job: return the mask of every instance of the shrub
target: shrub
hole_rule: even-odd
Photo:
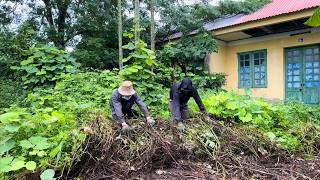
[[[130,43],[123,47],[131,51],[128,57],[123,60],[126,64],[123,69],[119,72],[119,76],[123,79],[131,80],[134,84],[139,93],[143,98],[145,102],[154,113],[160,114],[163,109],[162,108],[158,109],[163,105],[163,96],[164,94],[162,85],[156,81],[158,74],[152,71],[153,67],[158,65],[155,59],[156,57],[153,51],[147,48],[147,45],[141,40],[136,44],[138,48],[136,50],[134,43]]]
[[[219,73],[209,74],[206,72],[202,75],[194,75],[192,79],[193,79],[194,85],[198,88],[206,89],[219,90],[226,84],[226,74],[223,73]]]
[[[22,87],[20,83],[20,82],[15,81],[10,79],[6,80],[0,79],[0,109],[3,108],[7,108],[11,106],[12,105],[19,103],[23,100],[25,96],[25,92]]]
[[[66,111],[78,112],[80,113],[86,111],[93,111],[97,109],[108,111],[109,109],[109,99],[113,91],[118,87],[120,83],[120,79],[115,72],[107,70],[108,71],[102,71],[82,73],[72,74],[63,76],[63,79],[56,83],[55,87],[51,88],[38,88],[28,95],[25,106],[30,107],[34,110],[45,107],[56,109],[63,109]]]
[[[28,58],[20,63],[20,66],[16,66],[12,67],[12,68],[17,70],[22,73],[22,80],[24,84],[30,87],[40,86],[46,84],[54,84],[58,80],[62,78],[61,75],[71,73],[75,73],[81,65],[74,60],[76,59],[71,58],[68,53],[62,50],[59,50],[53,47],[49,47],[45,46],[40,48],[32,48],[27,52]]]
[[[300,103],[278,104],[271,104],[262,99],[254,99],[247,95],[243,97],[232,92],[221,92],[217,93],[208,91],[207,93],[202,96],[204,104],[208,112],[220,118],[233,120],[242,124],[255,127],[261,130],[269,139],[273,141],[282,148],[291,151],[306,151],[309,153],[313,153],[315,149],[314,145],[320,137],[320,129],[319,122],[320,112],[318,107],[307,105]],[[194,111],[196,111],[196,106],[193,102],[190,108]]]
[[[1,137],[0,152],[0,174],[16,171],[20,171],[25,169],[34,172],[38,170],[44,170],[48,168],[58,168],[69,167],[74,157],[81,154],[79,151],[81,144],[85,139],[85,135],[81,132],[81,124],[77,123],[75,116],[71,113],[58,111],[38,109],[35,113],[31,114],[24,109],[12,109],[11,111],[0,115],[0,133]]]

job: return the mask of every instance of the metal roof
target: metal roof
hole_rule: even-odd
[[[286,14],[303,10],[320,6],[320,0],[273,0],[272,2],[264,6],[264,7],[257,11],[251,14],[244,16],[240,18],[238,24],[254,21],[271,17]]]
[[[207,23],[204,25],[205,29],[210,30],[220,29],[221,28],[234,25],[238,24],[241,21],[238,21],[246,15],[240,14],[239,15],[235,15],[230,17],[226,17],[218,19],[212,22]]]
[[[307,9],[314,8],[320,6],[320,0],[272,0],[272,2],[266,5],[262,8],[250,14],[246,15],[241,14],[229,17],[221,18],[216,20],[212,22],[207,23],[203,26],[208,30],[214,30],[223,28],[236,25],[242,24],[250,22],[282,15],[301,11]],[[176,33],[172,35],[171,34],[170,39],[173,39],[181,37],[182,33]],[[190,34],[194,34],[194,31],[193,33]]]

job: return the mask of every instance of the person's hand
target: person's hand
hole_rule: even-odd
[[[186,130],[185,125],[181,122],[179,122],[177,128],[181,133],[184,133]]]
[[[154,126],[155,122],[155,121],[152,117],[148,116],[146,119],[148,124],[152,127]]]
[[[87,127],[83,127],[85,128],[83,129],[86,134],[89,135],[93,135],[94,133],[94,132],[91,127],[85,126]]]
[[[125,132],[129,131],[130,127],[126,122],[125,122],[121,124],[122,128],[122,131]]]

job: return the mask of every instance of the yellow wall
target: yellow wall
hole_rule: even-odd
[[[226,63],[225,58],[226,60],[226,55],[227,47],[222,45],[220,45],[217,53],[214,53],[210,54],[209,59],[209,68],[211,73],[215,72],[216,73],[226,72]]]
[[[320,32],[309,34],[305,34],[288,37],[284,37],[276,39],[269,40],[265,40],[261,42],[255,42],[237,45],[221,46],[218,53],[213,53],[210,57],[210,68],[211,72],[224,72],[228,75],[227,78],[226,90],[234,90],[243,93],[243,89],[238,90],[238,64],[237,53],[242,52],[264,49],[267,49],[267,88],[252,88],[252,95],[258,97],[263,97],[269,99],[284,99],[285,95],[284,81],[284,48],[291,47],[300,46],[304,46],[309,44],[313,44],[320,43]],[[304,38],[304,42],[298,42],[298,38]]]

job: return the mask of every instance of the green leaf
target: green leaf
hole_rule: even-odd
[[[29,140],[32,144],[36,146],[35,149],[41,150],[45,149],[49,147],[49,144],[47,142],[47,138],[40,136],[33,136],[29,138]]]
[[[15,145],[15,141],[14,140],[10,140],[6,142],[5,143],[0,145],[0,155],[1,155],[7,152],[12,149]]]
[[[13,135],[7,135],[0,138],[0,144],[4,144],[5,143],[12,138]]]
[[[29,141],[27,140],[23,140],[21,141],[20,142],[20,146],[25,149],[29,149],[35,146]]]
[[[238,109],[236,108],[238,107],[237,104],[234,102],[229,102],[228,104],[227,102],[226,108],[232,110]]]
[[[41,57],[45,55],[43,52],[39,51],[34,53],[34,57]]]
[[[40,151],[36,154],[40,157],[42,157],[46,155],[47,154],[43,151]]]
[[[0,172],[7,172],[11,171],[11,167],[10,165],[14,158],[12,156],[8,156],[6,157],[0,158]]]
[[[272,140],[275,140],[276,136],[273,132],[267,132],[267,136]]]
[[[132,55],[127,56],[129,57],[123,58],[123,60],[121,61],[125,62],[129,61],[132,57]]]
[[[124,49],[132,50],[135,49],[135,45],[131,42],[129,43],[128,44],[123,46]]]
[[[144,54],[133,54],[132,57],[142,59],[148,58],[148,56]]]
[[[239,117],[242,122],[248,122],[252,121],[252,114],[248,113],[248,114],[245,115],[247,116],[241,116]]]
[[[55,178],[54,177],[55,173],[53,169],[48,169],[44,171],[40,176],[41,180],[54,180]]]
[[[35,67],[31,67],[29,66],[24,69],[28,72],[27,73],[31,74],[35,73],[39,71],[39,69]]]
[[[38,150],[32,150],[34,151],[30,151],[29,154],[30,155],[38,155],[36,154],[40,151]]]
[[[11,133],[18,132],[20,127],[22,126],[17,125],[7,124],[4,128],[5,130]]]
[[[11,165],[11,169],[12,171],[16,171],[24,167],[25,167],[25,162],[21,160],[18,160],[12,163],[14,164]]]
[[[36,162],[32,161],[28,161],[25,166],[27,170],[34,171],[36,168]]]
[[[36,72],[37,77],[38,76],[46,74],[46,72],[43,68],[41,71]]]
[[[130,38],[130,39],[134,37],[134,34],[132,33],[123,33],[123,36],[126,37]]]
[[[18,112],[10,112],[0,115],[0,120],[2,123],[6,123],[14,121],[20,121],[19,114]]]
[[[59,145],[52,150],[51,151],[49,154],[50,158],[54,158],[59,152],[61,152],[63,144],[63,140]]]
[[[309,26],[316,27],[320,27],[320,8],[318,8],[315,12],[304,24]]]
[[[146,60],[146,64],[150,66],[154,64],[154,60],[150,58],[149,58],[147,59]]]
[[[21,61],[20,65],[21,64],[23,66],[30,64],[34,62],[34,59],[32,58],[28,58],[27,60]]]
[[[138,69],[134,68],[135,67],[131,67],[126,69],[128,70],[126,71],[134,73],[138,72]]]

